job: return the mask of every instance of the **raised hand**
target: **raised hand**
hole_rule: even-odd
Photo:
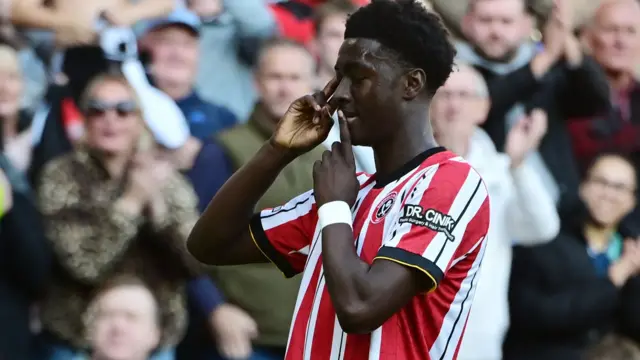
[[[546,133],[548,121],[546,111],[539,109],[535,109],[527,116],[525,116],[516,123],[513,126],[507,135],[505,146],[505,152],[511,159],[511,164],[512,168],[518,167],[524,160],[527,154],[536,149],[539,145],[541,140]]]
[[[312,95],[307,95],[294,101],[278,124],[277,128],[272,137],[271,142],[277,146],[299,153],[303,153],[312,149],[323,142],[328,135],[333,124],[333,120],[331,116],[335,110],[328,102],[339,84],[338,78],[333,78],[325,87],[323,90]]]
[[[154,189],[154,193],[149,197],[148,210],[150,219],[152,224],[158,228],[162,228],[168,225],[169,216],[169,208],[163,190],[174,171],[173,167],[169,161],[164,159],[153,159],[148,163],[150,175],[154,180],[158,186],[158,187]]]
[[[572,15],[570,7],[570,0],[554,0],[553,8],[544,28],[544,40],[545,50],[554,57],[559,57],[563,54],[567,40],[567,35],[571,33],[572,29]]]
[[[252,352],[252,342],[258,334],[258,328],[256,322],[248,313],[234,305],[228,304],[222,304],[211,314],[210,321],[213,333],[216,339],[216,343],[220,353],[227,359],[234,360],[248,359]]]
[[[351,207],[355,202],[359,189],[359,185],[356,175],[356,168],[350,135],[346,120],[342,111],[338,111],[338,115],[340,128],[341,142],[334,142],[331,149],[324,152],[321,160],[316,161],[313,168],[314,190],[314,194],[316,201],[319,206],[332,201],[346,201]]]
[[[609,276],[612,282],[618,287],[622,287],[630,277],[638,275],[640,272],[640,239],[624,239],[623,250],[622,256],[609,268]]]
[[[624,243],[623,253],[619,261],[625,262],[629,267],[631,271],[632,275],[637,275],[640,271],[640,239],[626,239]]]
[[[161,196],[161,192],[174,170],[168,161],[164,160],[159,160],[155,158],[150,154],[138,154],[134,160],[130,169],[126,193],[132,195],[145,204],[155,197]]]
[[[54,30],[56,45],[60,47],[67,47],[92,44],[97,38],[97,34],[94,25],[94,19],[77,14],[66,14],[61,16],[60,22]]]

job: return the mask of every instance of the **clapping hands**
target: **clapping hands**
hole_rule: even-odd
[[[168,160],[158,158],[149,152],[136,155],[129,170],[128,179],[128,183],[125,192],[125,197],[129,199],[133,199],[140,207],[146,209],[152,223],[159,226],[164,223],[168,213],[168,209],[163,192],[175,170]]]
[[[624,241],[622,256],[609,268],[609,277],[614,284],[619,287],[623,286],[630,277],[640,274],[640,239],[635,239],[629,238]]]
[[[505,152],[511,159],[511,167],[515,168],[522,164],[528,153],[538,148],[541,141],[547,130],[548,121],[546,111],[536,108],[528,115],[522,117],[511,129],[507,135],[505,146]]]

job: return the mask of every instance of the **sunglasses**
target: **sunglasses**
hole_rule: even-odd
[[[86,115],[90,117],[101,116],[105,114],[110,111],[115,111],[119,117],[125,117],[132,114],[137,112],[138,108],[137,104],[133,101],[109,102],[98,100],[93,99],[88,102],[86,109]]]

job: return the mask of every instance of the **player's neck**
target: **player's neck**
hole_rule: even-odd
[[[425,126],[417,128],[413,126],[408,126],[398,129],[386,142],[373,147],[375,159],[377,174],[383,176],[390,174],[420,154],[427,150],[438,146],[429,127]],[[418,122],[407,121],[406,124],[415,124]]]

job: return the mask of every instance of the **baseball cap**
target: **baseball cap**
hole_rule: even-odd
[[[182,26],[191,30],[194,34],[198,35],[200,31],[201,23],[199,16],[184,6],[179,6],[171,13],[167,17],[145,21],[138,25],[136,27],[138,37],[142,36],[154,30],[159,28],[173,25]]]

